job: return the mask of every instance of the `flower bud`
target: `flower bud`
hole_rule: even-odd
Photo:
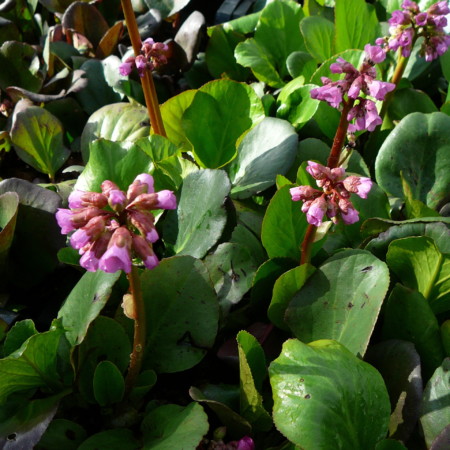
[[[141,258],[144,264],[148,269],[152,269],[158,265],[159,261],[154,253],[152,248],[146,240],[141,236],[137,235],[132,235],[133,243],[133,248],[138,257]]]
[[[99,268],[105,272],[109,273],[113,273],[119,270],[123,270],[128,274],[131,270],[131,258],[130,253],[131,249],[132,239],[130,232],[125,227],[121,226],[115,230],[109,242],[107,250],[100,259],[99,264]]]

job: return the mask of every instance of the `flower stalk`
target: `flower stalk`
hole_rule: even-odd
[[[142,77],[140,77],[151,125],[155,133],[166,137],[166,134],[162,118],[153,78],[151,71],[146,70]],[[136,20],[132,6],[131,0],[121,0],[122,7],[128,31],[135,56],[140,55],[142,43],[140,37]]]
[[[134,335],[132,352],[130,356],[130,362],[125,381],[125,398],[129,395],[136,382],[136,380],[140,372],[145,352],[146,336],[146,320],[145,309],[142,296],[142,291],[138,268],[133,265],[131,272],[127,276],[129,282],[131,298],[134,323]]]

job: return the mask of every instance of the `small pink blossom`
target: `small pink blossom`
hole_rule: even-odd
[[[172,191],[166,190],[164,190],[157,193],[157,199],[156,208],[163,209],[176,209],[177,204],[176,202],[176,198]]]
[[[359,215],[358,211],[351,206],[347,207],[347,212],[345,212],[341,211],[341,215],[340,213],[342,219],[345,224],[350,225],[359,221]]]
[[[385,52],[382,48],[377,45],[378,46],[373,46],[369,44],[367,44],[364,48],[365,53],[368,60],[371,61],[376,64],[380,63],[384,61],[386,57],[386,53]]]
[[[114,273],[119,270],[123,270],[128,274],[131,270],[131,259],[130,254],[132,238],[130,232],[124,227],[119,227],[114,232],[110,240],[106,251],[99,260],[99,268],[106,273]]]
[[[314,200],[310,205],[306,213],[308,223],[316,226],[320,226],[322,222],[324,216],[327,210],[327,203],[323,195]]]

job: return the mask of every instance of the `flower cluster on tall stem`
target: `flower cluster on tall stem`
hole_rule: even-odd
[[[420,51],[420,55],[427,61],[431,61],[445,53],[450,45],[450,36],[446,34],[444,29],[447,24],[447,19],[445,16],[450,13],[450,9],[447,1],[440,1],[432,5],[425,11],[420,11],[418,4],[410,0],[404,0],[401,6],[403,9],[393,11],[389,23],[389,36],[383,37],[376,40],[376,43],[382,47],[384,51],[400,51],[403,57],[409,57],[415,42],[420,37],[424,38]]]
[[[386,56],[384,50],[377,46],[372,46],[368,44],[365,48],[366,57],[358,71],[353,65],[342,58],[338,58],[336,62],[330,65],[330,71],[336,74],[340,73],[345,75],[343,79],[334,82],[326,77],[322,77],[323,86],[311,90],[310,94],[313,99],[325,101],[331,106],[342,111],[346,110],[346,122],[353,122],[348,125],[348,130],[352,132],[365,130],[372,131],[382,122],[377,110],[374,100],[383,100],[387,93],[395,89],[395,84],[376,80],[375,64],[382,62]]]
[[[142,174],[137,176],[126,192],[122,191],[115,183],[107,180],[102,183],[101,187],[102,193],[81,191],[73,191],[69,197],[69,209],[59,209],[56,214],[56,218],[63,234],[73,233],[70,238],[70,243],[72,247],[78,250],[81,256],[80,265],[89,271],[101,270],[110,274],[122,269],[127,273],[131,272],[133,258],[138,257],[148,269],[154,268],[159,262],[153,250],[153,243],[159,239],[154,223],[155,219],[151,211],[157,209],[176,209],[176,199],[172,191],[166,190],[155,193],[153,177],[147,174]]]
[[[346,177],[344,168],[335,168],[331,169],[313,161],[308,161],[307,172],[316,180],[316,184],[321,190],[316,189],[310,186],[302,186],[291,188],[290,193],[293,201],[303,201],[302,212],[306,213],[308,223],[317,227],[321,225],[325,216],[336,223],[341,219],[347,225],[355,223],[359,220],[359,213],[354,207],[349,197],[353,193],[364,199],[366,198],[372,186],[372,181],[366,177],[350,176]]]

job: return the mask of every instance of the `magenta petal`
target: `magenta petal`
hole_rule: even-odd
[[[99,266],[99,260],[96,256],[94,251],[90,250],[87,250],[80,259],[79,261],[80,265],[88,271],[93,272],[97,271],[97,270]]]
[[[68,204],[69,208],[74,209],[75,209],[83,207],[83,203],[81,198],[85,191],[74,190],[69,196],[68,199]]]
[[[156,255],[154,254],[152,255],[150,255],[144,260],[143,261],[144,264],[147,269],[152,269],[156,267],[159,263],[159,261]]]
[[[347,213],[345,213],[341,211],[341,217],[345,224],[349,225],[355,223],[360,220],[359,219],[359,214],[357,210],[351,207],[347,207]]]
[[[308,223],[316,226],[320,226],[322,222],[324,216],[327,209],[327,203],[323,197],[319,197],[311,203],[307,213],[307,219]]]
[[[121,64],[120,63],[119,70],[120,75],[125,76],[129,76],[132,71],[133,67],[133,63],[129,62],[125,62]]]
[[[367,196],[371,189],[373,184],[371,179],[366,177],[360,177],[359,179],[360,183],[357,187],[357,195],[362,198],[366,200]]]
[[[148,242],[152,243],[156,242],[159,238],[159,236],[156,229],[154,228],[147,232],[145,236],[145,237]]]
[[[176,209],[177,205],[177,201],[175,196],[172,191],[168,190],[164,190],[157,193],[157,203],[154,207],[161,209]]]
[[[55,215],[58,224],[61,228],[61,233],[63,234],[67,234],[75,229],[74,225],[72,224],[72,220],[71,220],[73,213],[70,209],[67,209],[59,208]]]
[[[303,191],[303,187],[301,186],[297,187],[295,187],[290,189],[290,194],[293,201],[299,201],[302,199]]]
[[[154,193],[154,180],[152,176],[148,174],[144,173],[137,176],[134,181],[139,181],[147,185],[148,189],[147,193]]]
[[[100,259],[99,264],[99,268],[103,271],[107,273],[114,273],[119,270],[123,270],[128,274],[131,270],[131,260],[128,248],[124,247],[120,247],[116,245],[112,245],[103,255]]]
[[[364,48],[366,56],[371,61],[376,64],[380,63],[384,61],[386,57],[386,54],[383,49],[379,46],[373,46],[369,44],[367,44]]]
[[[255,446],[253,440],[248,436],[244,436],[243,438],[238,441],[236,449],[239,450],[254,450]]]
[[[73,248],[78,249],[80,249],[88,244],[91,238],[88,234],[84,229],[78,229],[78,230],[74,232],[70,239],[70,244]]]

